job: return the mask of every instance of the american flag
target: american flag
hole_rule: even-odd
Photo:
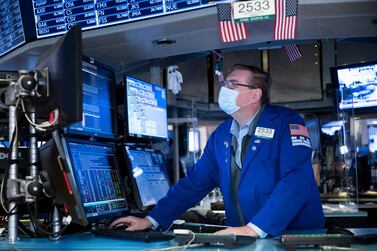
[[[284,49],[287,55],[290,62],[292,63],[298,60],[300,60],[303,56],[299,48],[296,44],[292,44],[290,45],[286,45],[285,44]]]
[[[231,12],[232,10],[231,3],[219,3],[218,5],[217,3],[218,18],[220,29],[221,42],[231,42],[241,40],[243,40],[247,38],[247,31],[245,23],[241,22],[242,23],[237,23],[232,20],[232,16]]]
[[[274,38],[275,40],[294,39],[296,38],[297,13],[298,5],[298,0],[275,0],[275,15],[276,15],[275,19]]]
[[[306,127],[298,124],[291,124],[289,126],[290,128],[290,132],[292,136],[302,136],[309,137],[308,131]]]

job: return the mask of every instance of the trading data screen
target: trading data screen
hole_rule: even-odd
[[[33,7],[35,19],[36,33],[39,38],[63,33],[70,29],[74,24],[80,24],[83,29],[88,29],[116,24],[172,13],[184,11],[190,9],[200,8],[208,5],[209,0],[33,0]]]
[[[87,218],[101,218],[124,211],[127,207],[125,198],[121,183],[121,177],[118,168],[114,147],[108,144],[92,144],[88,142],[69,142],[68,145],[71,158],[71,163],[75,179],[76,185],[78,188],[85,212]]]
[[[163,197],[165,196],[169,189],[169,184],[166,169],[166,165],[162,154],[152,150],[138,149],[132,149],[126,146],[126,150],[131,166],[132,176],[135,182],[140,196],[140,200],[143,207],[154,205]]]
[[[126,101],[127,105],[126,116],[128,120],[128,135],[134,137],[154,137],[167,139],[168,135],[167,125],[166,94],[166,90],[159,86],[149,83],[127,76],[125,77],[126,86]]]
[[[25,43],[25,37],[22,20],[20,6],[18,0],[2,0],[0,3],[0,56],[1,56],[13,49],[24,43]]]
[[[110,138],[117,138],[116,113],[115,108],[116,104],[115,93],[115,83],[110,72],[88,63],[83,62],[83,120],[80,122],[69,126],[68,133],[80,134]]]

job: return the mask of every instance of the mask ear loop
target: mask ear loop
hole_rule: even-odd
[[[258,102],[260,100],[260,96],[258,100],[253,102],[254,101],[251,101],[245,104],[239,105],[239,107],[243,107],[248,105],[254,103]],[[239,91],[239,94],[237,98],[239,98],[240,95],[249,91],[257,90],[255,89],[251,89],[246,91],[245,91],[241,93]]]

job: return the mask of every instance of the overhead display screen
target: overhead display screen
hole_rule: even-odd
[[[203,7],[208,5],[209,0],[33,0],[33,7],[35,18],[36,33],[38,38],[46,37],[63,33],[70,29],[74,24],[80,24],[83,30],[133,21],[151,17]]]
[[[21,13],[20,7],[19,5],[19,1],[11,0],[2,0],[0,3],[0,56],[1,56],[13,49],[24,43],[25,43],[25,36],[23,28]]]

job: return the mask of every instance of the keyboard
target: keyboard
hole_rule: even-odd
[[[241,245],[245,245],[254,243],[256,239],[255,237],[240,235],[221,235],[205,233],[195,233],[195,238],[194,237],[192,233],[188,234],[176,234],[175,239],[175,240],[180,246],[188,244],[193,238],[195,239],[191,242],[191,244],[203,244],[218,245],[222,245],[226,248],[234,248]]]
[[[340,234],[292,234],[288,235],[283,235],[280,239],[281,243],[285,246],[288,251],[296,250],[297,247],[320,246],[334,246],[349,247],[354,241],[353,236]]]
[[[99,229],[90,231],[95,235],[98,236],[102,236],[112,238],[120,239],[137,241],[146,242],[151,242],[166,241],[174,239],[174,234],[170,233],[166,233],[154,231],[127,231],[123,229],[125,228],[106,228],[102,229]]]
[[[228,228],[227,226],[217,225],[208,224],[194,223],[185,223],[183,224],[173,224],[171,228],[170,227],[171,230],[178,229],[185,229],[190,230],[195,233],[213,233]]]

